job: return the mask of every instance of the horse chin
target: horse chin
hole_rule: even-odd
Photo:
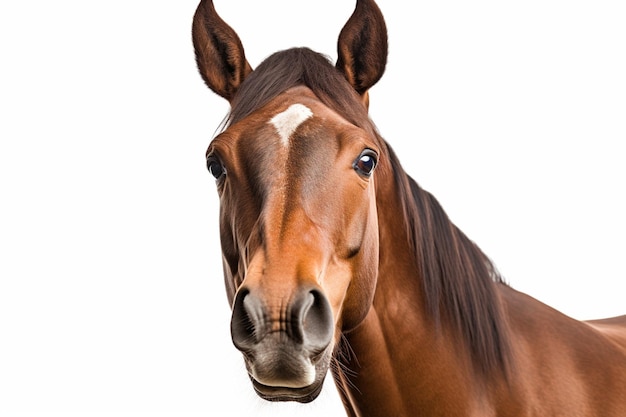
[[[307,387],[300,388],[278,387],[264,385],[260,383],[252,378],[254,389],[258,396],[265,400],[273,402],[284,402],[291,401],[303,403],[307,403],[311,402],[317,398],[321,392],[323,385],[324,378],[314,383]]]

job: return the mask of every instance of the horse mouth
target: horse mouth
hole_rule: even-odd
[[[289,371],[282,375],[287,377],[269,382],[272,378],[266,380],[251,369],[258,369],[258,367],[247,362],[248,374],[252,382],[254,389],[258,396],[265,400],[273,402],[286,402],[290,401],[303,403],[307,403],[311,402],[317,398],[321,392],[329,364],[330,354],[330,350],[327,350],[316,362],[313,369],[306,370],[294,365],[292,356],[284,357],[280,363],[274,363],[275,369],[280,369],[284,372]],[[276,374],[276,371],[271,372],[267,372]],[[263,373],[260,375],[267,375],[267,373]],[[308,374],[308,377],[303,375]]]
[[[284,402],[291,401],[303,403],[307,403],[311,402],[317,398],[321,392],[323,385],[323,380],[302,388],[297,388],[270,386],[265,385],[260,383],[251,377],[255,391],[262,399],[273,402]]]

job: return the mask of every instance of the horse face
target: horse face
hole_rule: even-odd
[[[319,393],[341,331],[349,330],[362,321],[371,305],[378,271],[378,235],[373,173],[381,151],[367,115],[368,91],[381,77],[385,69],[387,53],[387,34],[383,16],[373,0],[357,0],[355,11],[343,28],[338,39],[338,59],[334,68],[322,55],[296,49],[288,50],[293,56],[280,55],[270,64],[270,57],[254,72],[248,63],[239,36],[217,15],[212,0],[201,0],[193,20],[193,39],[199,71],[208,87],[231,103],[231,124],[209,146],[207,166],[217,182],[221,201],[220,229],[227,293],[233,309],[231,325],[233,343],[244,355],[248,371],[258,394],[269,400],[312,401]],[[336,112],[322,103],[332,103]]]
[[[210,145],[207,158],[209,170],[216,179],[221,201],[220,228],[228,294],[233,310],[231,325],[233,343],[244,355],[248,371],[258,395],[271,400],[312,401],[319,393],[341,331],[352,327],[362,320],[371,305],[376,279],[378,256],[378,236],[373,174],[380,152],[367,132],[349,123],[320,103],[306,87],[298,87],[288,91],[263,108],[225,130]]]

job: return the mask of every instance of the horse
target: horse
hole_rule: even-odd
[[[254,71],[246,59],[240,36],[217,14],[212,0],[201,0],[193,19],[192,36],[199,73],[208,87],[230,103],[230,111],[206,152],[207,169],[214,179],[220,201],[219,227],[225,288],[232,311],[231,332],[233,345],[241,352],[254,390],[264,400],[309,403],[319,395],[326,375],[331,373],[348,416],[579,416],[626,417],[626,316],[586,322],[576,320],[509,286],[484,252],[453,224],[434,196],[419,186],[403,169],[398,157],[368,116],[369,90],[384,74],[387,58],[387,29],[382,13],[373,0],[360,0],[338,36],[336,64],[325,56],[302,46],[270,54]]]

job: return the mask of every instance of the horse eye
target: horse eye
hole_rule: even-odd
[[[211,155],[207,159],[207,167],[212,176],[217,180],[221,179],[226,173],[226,171],[223,165],[217,157]]]
[[[361,175],[366,177],[370,177],[377,163],[377,156],[375,152],[369,149],[365,149],[360,155],[354,163],[353,168]]]

